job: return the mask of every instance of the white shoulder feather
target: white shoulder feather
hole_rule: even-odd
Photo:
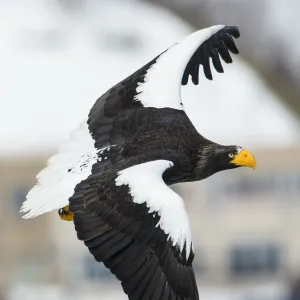
[[[192,239],[188,216],[185,207],[183,199],[176,193],[166,185],[162,178],[162,175],[166,169],[170,168],[174,164],[172,162],[164,160],[156,160],[134,166],[120,171],[116,181],[116,186],[128,185],[134,202],[138,204],[146,203],[150,213],[157,212],[160,217],[160,222],[155,226],[160,226],[172,241],[174,246],[177,245],[180,249],[182,251],[186,244],[186,254],[188,258],[192,249]]]
[[[202,44],[213,35],[224,28],[224,25],[216,25],[211,27],[200,30],[193,33],[188,36],[180,42],[174,45],[164,52],[150,68],[144,78],[144,83],[139,84],[137,91],[138,93],[135,98],[141,102],[144,107],[154,107],[159,108],[168,107],[182,110],[181,89],[181,82],[184,71],[190,59],[197,49]]]

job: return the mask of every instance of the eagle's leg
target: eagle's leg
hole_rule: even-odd
[[[74,220],[73,215],[74,214],[69,211],[69,206],[70,205],[66,206],[58,210],[58,213],[61,219],[65,221],[72,221]]]

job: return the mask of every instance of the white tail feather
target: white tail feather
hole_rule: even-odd
[[[87,123],[83,122],[80,126],[71,133],[71,139],[60,147],[58,153],[50,158],[45,169],[42,170],[37,176],[38,183],[29,192],[21,208],[21,212],[26,213],[22,218],[32,218],[47,212],[64,207],[69,204],[68,199],[73,195],[75,186],[91,174],[92,165],[98,160],[97,152],[100,150],[96,150],[94,146],[94,141],[89,132]]]

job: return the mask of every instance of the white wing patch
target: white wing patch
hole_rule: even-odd
[[[239,153],[244,149],[242,147],[238,146],[236,147],[237,153]]]
[[[189,61],[194,53],[198,48],[203,43],[213,35],[225,27],[224,25],[217,25],[197,31],[189,35],[182,41],[172,46],[157,59],[156,63],[151,66],[147,72],[144,79],[144,83],[140,83],[137,89],[138,94],[134,98],[140,101],[144,107],[152,107],[159,108],[168,107],[181,110],[183,110],[181,96],[181,82],[184,71]]]
[[[150,213],[157,212],[160,217],[160,221],[157,225],[172,239],[174,247],[176,245],[180,248],[181,252],[186,244],[186,254],[188,258],[192,249],[192,240],[188,216],[184,204],[183,199],[166,185],[162,179],[162,173],[174,164],[172,162],[164,160],[158,160],[137,165],[126,169],[119,172],[116,181],[116,186],[128,185],[134,202],[138,204],[146,203]]]
[[[38,183],[29,192],[21,208],[21,212],[26,213],[22,218],[32,218],[47,212],[64,207],[69,204],[68,199],[73,195],[75,186],[91,174],[92,165],[98,160],[98,153],[104,149],[98,150],[94,148],[94,140],[89,132],[87,122],[83,122],[79,127],[72,132],[70,140],[65,144],[61,146],[57,154],[50,158],[45,169],[42,170],[37,176]]]

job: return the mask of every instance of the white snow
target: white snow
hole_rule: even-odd
[[[211,27],[196,31],[174,45],[161,55],[148,71],[144,79],[145,82],[139,85],[137,89],[138,94],[135,98],[141,102],[144,107],[154,107],[159,108],[168,107],[181,110],[183,109],[181,95],[181,83],[185,68],[193,55],[198,48],[202,44],[213,35],[225,27],[222,25],[216,25]]]
[[[0,79],[2,83],[0,91],[1,106],[0,115],[0,154],[9,155],[34,155],[55,150],[60,143],[68,139],[70,131],[78,126],[79,122],[86,117],[95,100],[110,87],[152,59],[171,45],[181,40],[195,30],[170,13],[145,3],[122,1],[90,1],[82,14],[75,15],[59,12],[45,0],[12,1],[0,1],[1,26],[0,31]],[[199,86],[190,85],[182,90],[184,106],[199,131],[212,140],[226,144],[238,144],[245,147],[254,146],[258,147],[299,145],[299,124],[285,109],[279,102],[276,96],[266,89],[261,80],[249,66],[234,56],[234,63],[229,66],[223,63],[225,74],[214,73],[215,80],[210,82],[201,74]],[[246,38],[241,31],[241,39]]]
[[[188,216],[185,207],[183,199],[165,184],[162,178],[162,175],[165,170],[173,166],[172,162],[164,160],[156,160],[131,167],[119,172],[116,182],[116,186],[128,185],[134,202],[138,204],[146,203],[150,213],[157,212],[160,217],[160,221],[157,225],[170,237],[173,242],[173,246],[178,245],[181,251],[183,250],[185,243],[186,245],[186,254],[188,258],[192,249],[192,239]]]

